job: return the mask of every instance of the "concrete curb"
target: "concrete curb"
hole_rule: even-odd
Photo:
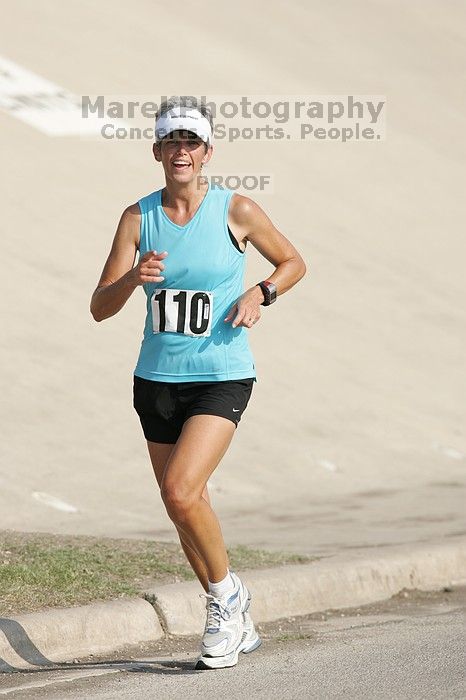
[[[10,618],[0,617],[0,671],[4,672],[52,665],[57,662],[71,661],[77,657],[114,652],[126,646],[159,639],[164,636],[156,611],[146,600],[138,598],[97,603],[78,607],[49,609],[34,613],[20,615]]]
[[[332,608],[352,607],[387,599],[404,588],[430,590],[466,583],[466,537],[456,537],[428,544],[404,545],[353,551],[349,554],[332,556],[309,564],[241,572],[241,577],[253,594],[251,611],[255,622],[273,621],[285,617],[303,615]],[[198,595],[203,591],[196,581],[154,587],[145,593],[146,599],[127,599],[63,609],[50,609],[35,613],[0,619],[0,672],[48,666],[76,658],[115,652],[128,646],[160,639],[167,633],[178,635],[201,635],[205,621],[205,599]]]
[[[255,622],[273,621],[284,617],[304,615],[332,608],[352,607],[387,599],[404,588],[433,590],[457,583],[466,583],[466,538],[454,538],[449,541],[424,545],[406,545],[367,550],[356,550],[346,555],[337,555],[309,564],[241,572],[241,578],[252,592],[251,614]],[[205,621],[205,599],[199,597],[200,589],[198,581],[156,587],[146,592],[146,597],[158,611],[167,632],[177,635],[201,634]]]

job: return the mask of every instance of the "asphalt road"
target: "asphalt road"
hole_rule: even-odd
[[[62,664],[57,669],[6,674],[0,678],[0,697],[34,700],[69,700],[86,699],[100,700],[157,698],[161,700],[188,698],[262,698],[266,699],[339,698],[449,699],[466,697],[464,652],[465,630],[466,589],[459,588],[450,592],[432,593],[411,592],[399,595],[384,603],[350,610],[327,612],[258,626],[263,640],[262,647],[249,656],[242,655],[236,667],[219,671],[194,671],[193,667],[197,657],[198,638],[174,639],[105,660],[79,659],[73,664]]]

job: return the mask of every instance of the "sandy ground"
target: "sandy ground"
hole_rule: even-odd
[[[210,482],[211,494],[228,541],[317,553],[338,548],[420,540],[464,531],[464,428],[464,142],[462,138],[465,11],[459,2],[410,1],[344,2],[237,2],[233,11],[211,1],[171,13],[148,0],[132,3],[83,0],[18,0],[5,11],[0,32],[3,56],[79,95],[219,94],[250,95],[374,94],[387,96],[387,139],[376,143],[219,141],[212,164],[220,172],[267,172],[274,176],[274,194],[252,194],[305,257],[309,273],[293,290],[282,296],[249,333],[259,380],[231,447]],[[87,308],[123,207],[163,184],[147,141],[106,142],[72,137],[51,137],[8,115],[0,114],[2,154],[2,272],[0,360],[2,379],[0,466],[0,528],[174,540],[174,529],[159,499],[139,424],[131,405],[131,378],[142,334],[144,298],[140,289],[119,315],[99,325],[93,321]],[[251,247],[248,251],[247,287],[271,273],[271,265]]]

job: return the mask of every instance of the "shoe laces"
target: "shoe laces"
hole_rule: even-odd
[[[212,595],[207,593],[201,593],[198,597],[204,597],[208,600],[206,604],[207,610],[207,615],[206,628],[217,628],[220,626],[221,620],[228,620],[231,616],[231,612],[227,606],[223,605],[219,599]]]

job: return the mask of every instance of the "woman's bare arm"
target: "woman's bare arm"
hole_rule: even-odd
[[[96,321],[101,321],[114,315],[122,308],[137,286],[149,282],[159,282],[164,279],[159,272],[165,268],[162,262],[167,253],[158,254],[154,251],[150,251],[141,258],[137,266],[133,267],[139,246],[141,213],[138,204],[134,204],[126,208],[120,219],[110,252],[105,264],[98,284],[92,295],[90,306],[91,313]]]
[[[232,198],[229,211],[229,224],[240,240],[248,240],[276,269],[266,278],[275,284],[277,288],[277,296],[291,289],[305,274],[307,270],[305,262],[299,253],[289,240],[281,234],[258,204],[249,198],[242,195],[235,194]],[[245,292],[235,305],[231,309],[225,320],[233,319],[232,327],[240,325],[250,327],[261,317],[260,306],[263,300],[263,293],[260,287],[256,285]]]

